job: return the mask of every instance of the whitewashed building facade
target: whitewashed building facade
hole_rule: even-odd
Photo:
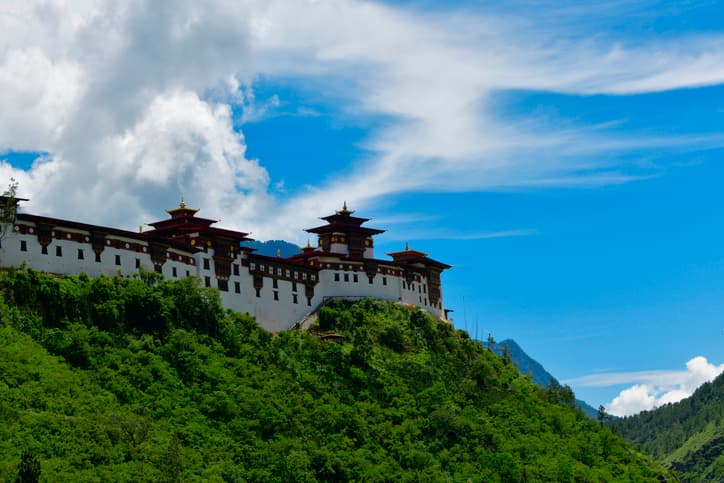
[[[318,247],[304,247],[300,254],[285,258],[260,255],[241,244],[249,239],[246,233],[215,227],[215,220],[196,217],[198,210],[187,208],[182,200],[180,207],[168,211],[170,218],[149,224],[152,229],[136,233],[118,229],[35,215],[19,212],[0,245],[0,260],[5,267],[26,265],[31,268],[57,274],[73,274],[133,276],[142,268],[153,270],[171,279],[193,276],[198,277],[205,286],[218,288],[225,307],[253,315],[262,327],[271,331],[285,330],[292,327],[331,298],[340,297],[373,297],[418,306],[441,319],[445,318],[440,275],[449,266],[429,258],[425,253],[407,249],[389,254],[392,260],[375,259],[373,236],[384,231],[362,226],[368,219],[356,217],[346,207],[332,215],[322,218],[326,224],[306,231],[318,235]]]

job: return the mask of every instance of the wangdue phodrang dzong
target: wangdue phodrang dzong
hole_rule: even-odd
[[[363,226],[370,219],[354,216],[345,203],[342,209],[322,218],[325,224],[305,230],[319,239],[316,248],[308,243],[300,253],[289,257],[261,255],[243,244],[251,240],[248,233],[216,227],[216,220],[196,216],[199,210],[190,208],[182,201],[178,207],[167,211],[169,218],[147,224],[152,228],[137,232],[18,212],[13,226],[2,241],[0,256],[3,266],[25,266],[55,274],[81,274],[131,277],[143,270],[156,272],[170,279],[197,276],[205,286],[218,288],[225,307],[253,315],[261,326],[270,331],[285,330],[304,323],[321,305],[334,298],[374,297],[419,307],[441,319],[445,319],[440,274],[450,266],[430,258],[424,253],[405,246],[404,250],[388,253],[391,259],[375,259],[373,237],[385,231]],[[22,198],[4,200],[18,205]]]

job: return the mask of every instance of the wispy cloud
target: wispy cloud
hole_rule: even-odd
[[[723,136],[658,136],[654,133],[620,135],[615,124],[580,125],[574,120],[529,117],[513,120],[501,118],[491,101],[498,92],[518,89],[582,95],[626,95],[716,84],[724,82],[724,35],[713,33],[661,37],[599,35],[589,20],[595,4],[554,10],[549,20],[530,4],[508,9],[468,12],[441,6],[432,14],[396,6],[353,0],[288,2],[283,0],[235,2],[220,0],[203,2],[161,0],[132,2],[76,1],[35,2],[21,0],[5,2],[0,20],[0,41],[5,55],[0,60],[0,148],[49,152],[47,160],[26,172],[0,165],[0,176],[18,178],[33,207],[87,220],[133,226],[175,202],[181,192],[211,216],[224,216],[226,225],[254,231],[259,237],[286,237],[299,242],[300,230],[343,198],[361,208],[398,192],[486,190],[507,187],[593,186],[629,182],[657,175],[661,168],[632,170],[626,155],[653,146],[663,150],[693,150],[724,146]],[[389,121],[374,127],[363,146],[371,155],[365,160],[344,160],[344,176],[329,174],[319,184],[281,202],[262,160],[247,160],[243,123],[278,114],[285,100],[273,97],[256,101],[252,85],[259,77],[304,83],[342,104],[342,116],[382,116]],[[618,3],[603,10],[614,19],[613,11],[641,8]],[[67,179],[84,188],[68,195]],[[241,108],[241,132],[231,113]],[[313,116],[316,111],[300,108],[296,114]]]
[[[394,234],[388,235],[388,239],[397,240],[436,240],[465,241],[502,238],[528,236],[535,235],[539,232],[533,229],[521,229],[486,232],[464,233],[437,230],[432,229],[430,230],[415,232],[407,232],[400,230]]]
[[[635,384],[639,383],[656,385],[669,384],[677,384],[686,380],[688,376],[688,372],[684,370],[656,370],[652,371],[647,371],[625,372],[613,373],[593,374],[565,380],[564,383],[574,386],[585,387],[608,387],[616,385]]]

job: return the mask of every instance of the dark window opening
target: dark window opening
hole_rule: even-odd
[[[307,306],[311,306],[311,301],[313,300],[309,297],[307,297]]]
[[[278,301],[279,300],[278,291],[273,291],[273,297],[275,301]]]
[[[95,262],[100,263],[101,261],[101,254],[100,252],[96,252],[95,255]]]
[[[293,292],[297,292],[297,286],[296,282],[292,282],[292,290]]]
[[[48,254],[47,246],[46,245],[42,245],[41,248],[41,254],[46,255]]]
[[[27,250],[27,244],[26,240],[21,240],[20,243],[20,250],[24,252],[28,251]]]
[[[353,282],[356,283],[358,282],[358,276],[359,275],[355,274],[353,276]]]
[[[187,277],[190,276],[190,271],[188,270],[186,270],[186,275]]]
[[[208,270],[210,269],[210,264],[209,259],[204,258],[203,261],[203,269]]]
[[[240,273],[239,264],[233,264],[233,273],[235,276],[239,276]]]
[[[298,304],[298,294],[295,293],[291,295],[293,295],[293,302],[294,304]]]
[[[205,279],[205,285],[206,287],[210,287],[211,285],[211,281],[209,276],[205,276],[204,281]]]
[[[228,280],[222,279],[218,279],[217,282],[218,289],[221,291],[228,292]]]
[[[60,245],[56,246],[56,256],[61,257],[62,255],[62,246],[58,246]]]
[[[158,273],[162,273],[162,265],[158,264],[155,264],[154,267],[155,272]]]
[[[121,256],[117,254],[116,256],[115,254],[115,265],[120,266],[121,264]]]
[[[368,278],[369,284],[373,284],[374,279],[373,276],[368,276]]]
[[[238,294],[242,292],[241,291],[240,282],[235,282],[234,286],[235,292],[236,293]]]
[[[140,268],[141,264],[141,262],[139,258],[136,258],[135,261],[135,268],[138,269]]]
[[[278,289],[278,281],[277,279],[273,279],[273,287],[274,289]]]
[[[387,284],[387,280],[386,277],[383,277],[382,280],[384,286],[388,285]]]
[[[349,276],[346,272],[344,275],[344,280],[345,282],[349,282]]]
[[[172,267],[172,275],[173,277],[177,277],[177,267]]]
[[[335,273],[334,276],[334,281],[339,282],[340,280],[340,278],[339,273]]]
[[[82,249],[78,249],[77,252],[77,258],[80,260],[84,260],[84,250]]]
[[[402,284],[402,288],[405,289],[406,289],[406,283],[403,279]]]
[[[259,296],[260,298],[260,288],[255,288],[256,294],[257,299]]]

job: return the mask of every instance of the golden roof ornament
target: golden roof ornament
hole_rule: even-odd
[[[277,250],[276,256],[279,257],[281,256],[281,252],[279,248]]]
[[[185,197],[181,196],[181,200],[178,208],[185,209],[186,205],[185,204],[184,198]]]
[[[409,251],[409,242],[406,242],[405,247],[405,251]]]
[[[355,212],[353,211],[348,209],[346,199],[343,204],[343,209],[335,212],[339,215],[350,215]]]

